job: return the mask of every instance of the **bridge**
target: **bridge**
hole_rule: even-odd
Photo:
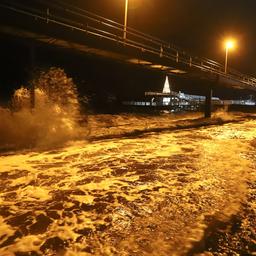
[[[198,78],[207,82],[205,116],[211,117],[211,106],[212,92],[215,86],[219,86],[256,91],[256,78],[242,73],[236,70],[229,68],[225,73],[225,68],[222,64],[210,59],[195,56],[180,48],[170,43],[132,28],[128,27],[124,28],[124,25],[98,15],[64,3],[56,1],[49,2],[41,0],[34,1],[30,0],[22,2],[15,0],[2,0],[0,4],[0,33],[7,34],[33,42],[34,41],[78,51],[87,54],[91,54],[115,60],[126,63],[142,66],[149,69],[161,71],[168,75],[184,77],[186,79]],[[126,38],[123,37],[123,32],[126,28]],[[205,91],[204,87],[201,91]]]

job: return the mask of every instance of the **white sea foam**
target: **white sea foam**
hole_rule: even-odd
[[[4,148],[39,147],[52,146],[59,145],[69,140],[79,137],[81,130],[78,124],[79,112],[79,106],[76,89],[71,79],[68,78],[62,69],[52,68],[49,71],[40,73],[39,77],[35,80],[33,82],[35,86],[35,107],[31,110],[30,97],[30,90],[23,87],[15,91],[12,102],[12,108],[0,108],[0,148]]]

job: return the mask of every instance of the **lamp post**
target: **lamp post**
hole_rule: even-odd
[[[125,9],[124,24],[124,28],[123,39],[126,40],[127,36],[127,23],[128,9],[128,4],[129,0],[125,0]]]
[[[234,48],[235,47],[235,43],[234,40],[227,40],[225,43],[226,56],[225,57],[225,73],[227,74],[228,58],[229,50]]]

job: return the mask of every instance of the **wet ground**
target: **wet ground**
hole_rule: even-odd
[[[256,255],[256,167],[256,121],[255,116],[245,117],[236,116],[222,118],[216,117],[213,121],[184,117],[175,118],[159,117],[135,117],[90,116],[87,140],[74,142],[63,148],[51,150],[27,150],[10,153],[3,153],[0,159],[0,256],[75,255],[158,255]]]

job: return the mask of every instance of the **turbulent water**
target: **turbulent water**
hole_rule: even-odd
[[[42,72],[30,83],[34,83],[35,88],[35,107],[31,109],[30,97],[31,93],[27,88],[23,87],[15,91],[10,108],[0,108],[0,149],[36,147],[49,147],[60,145],[69,140],[79,137],[82,133],[78,124],[79,114],[79,104],[78,102],[76,88],[71,79],[67,77],[63,70],[55,68],[52,68],[46,72]]]
[[[35,88],[35,106],[31,111],[30,100],[30,91],[22,87],[14,93],[12,108],[0,108],[0,148],[4,149],[0,159],[0,256],[81,256],[94,255],[141,256],[152,255],[159,256],[182,255],[254,255],[256,244],[256,211],[255,204],[256,178],[255,173],[256,159],[255,155],[256,147],[256,115],[247,116],[240,114],[215,113],[213,119],[203,119],[200,114],[146,116],[136,115],[91,115],[87,117],[88,122],[85,130],[79,126],[79,108],[75,86],[62,70],[50,69],[33,81]]]
[[[255,188],[255,147],[255,117],[225,117],[230,123],[219,125],[208,126],[209,122],[194,116],[173,117],[165,116],[154,117],[126,115],[110,116],[111,115],[89,116],[90,135],[87,141],[77,141],[66,147],[48,151],[16,152],[9,155],[6,153],[0,157],[0,255],[6,256],[27,255],[63,255],[67,256],[102,255],[141,255],[205,255],[235,255],[241,252],[239,246],[247,241],[242,255],[251,255],[255,247],[255,201],[253,196],[249,200],[250,188]],[[237,240],[231,245],[217,247],[218,241],[214,234],[221,232],[225,239],[227,230],[245,230],[242,234],[231,233]],[[234,228],[231,220],[241,212],[241,207],[247,204],[249,208],[245,212],[245,217],[236,222]],[[222,123],[217,116],[214,123]]]

